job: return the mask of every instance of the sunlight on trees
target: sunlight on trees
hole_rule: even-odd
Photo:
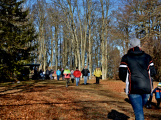
[[[161,2],[157,0],[132,0],[134,1],[126,0],[59,0],[26,0],[22,7],[25,9],[29,9],[29,13],[30,19],[34,24],[38,37],[34,43],[39,44],[38,48],[33,51],[38,56],[34,59],[34,63],[40,63],[41,67],[40,68],[45,70],[47,66],[55,70],[68,66],[70,69],[74,69],[77,65],[81,71],[86,64],[92,73],[96,67],[101,67],[103,75],[102,76],[103,79],[109,78],[118,79],[118,67],[120,63],[121,58],[123,54],[127,53],[129,46],[129,40],[134,37],[141,39],[142,49],[153,57],[157,72],[157,76],[155,79],[159,82],[161,75],[161,58],[159,57],[161,52],[161,44],[160,39],[161,33],[160,29],[161,13]],[[2,36],[3,31],[1,28],[0,33]]]

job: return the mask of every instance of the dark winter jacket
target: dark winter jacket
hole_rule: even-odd
[[[64,70],[62,70],[61,73],[62,76],[64,76],[63,72],[64,74]]]
[[[121,62],[119,69],[119,76],[121,80],[125,82],[126,80],[126,94],[150,94],[152,90],[152,86],[151,77],[153,77],[156,73],[154,66],[154,64],[150,55],[147,54],[138,47],[133,47],[135,48],[131,48],[126,55],[123,56]]]
[[[90,73],[88,69],[84,69],[80,72],[84,75],[82,76],[88,76],[88,73]]]
[[[50,72],[47,68],[46,73],[47,76],[48,74],[49,76]]]

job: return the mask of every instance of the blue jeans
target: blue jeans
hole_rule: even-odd
[[[76,82],[76,86],[78,86],[79,80],[81,78],[75,78]]]
[[[150,94],[141,94],[143,95],[137,94],[129,94],[128,96],[134,111],[135,115],[135,120],[144,120],[144,116],[143,107],[147,102],[150,96]]]
[[[59,79],[60,75],[57,75],[57,79],[59,82]]]
[[[86,86],[88,76],[84,76],[84,83]]]

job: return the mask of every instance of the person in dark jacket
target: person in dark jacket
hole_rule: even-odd
[[[73,84],[74,82],[74,80],[75,78],[73,74],[74,72],[73,68],[71,71],[71,80]]]
[[[47,67],[45,75],[47,80],[48,79],[49,79],[50,72],[48,68]]]
[[[76,67],[76,69],[73,74],[75,77],[76,83],[76,85],[77,87],[81,76],[81,71],[78,70],[78,67]]]
[[[135,120],[144,120],[143,106],[145,105],[148,100],[149,97],[152,90],[152,86],[151,77],[153,77],[156,73],[155,69],[154,64],[150,55],[146,54],[145,52],[140,49],[140,40],[136,38],[134,38],[130,40],[130,49],[129,49],[127,54],[122,57],[121,63],[119,67],[119,75],[120,79],[124,82],[126,82],[126,89],[125,89],[127,96],[128,94],[129,99],[134,111],[135,115]]]
[[[64,80],[64,76],[63,72],[64,74],[64,70],[63,67],[61,72],[62,80]]]
[[[34,80],[37,80],[39,76],[38,75],[39,71],[38,73],[38,68],[36,67],[34,67]]]
[[[85,86],[87,83],[87,79],[90,72],[89,71],[87,68],[87,66],[85,66],[85,67],[81,72],[84,78],[84,82]]]

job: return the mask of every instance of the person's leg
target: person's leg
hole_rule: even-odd
[[[86,86],[87,80],[87,76],[84,76],[84,83]]]
[[[41,77],[44,81],[45,78],[45,75],[43,74],[42,73]]]
[[[161,100],[161,99],[156,99],[157,101],[157,108],[159,108]]]
[[[133,108],[135,116],[135,120],[144,120],[143,106],[143,103],[142,96],[138,94],[129,94],[128,96],[131,104]]]
[[[78,85],[80,82],[80,78],[78,78]]]
[[[77,85],[77,78],[75,78],[76,82],[76,87]]]
[[[79,80],[79,78],[75,78],[76,82],[76,86],[78,86]]]
[[[143,94],[142,97],[142,102],[143,100],[142,104],[143,102],[142,106],[144,107],[144,104],[145,106],[148,102],[148,100],[150,96],[150,94]]]
[[[150,97],[146,104],[146,108],[151,108],[151,106],[152,96],[150,94]]]
[[[77,78],[77,87],[79,84],[79,78]]]
[[[98,85],[99,83],[100,77],[98,77]]]
[[[52,78],[52,74],[49,75],[51,81]]]
[[[71,81],[72,79],[72,83],[74,83],[74,79],[72,77]]]
[[[59,82],[59,75],[57,75],[57,79]]]
[[[99,84],[99,77],[96,77],[96,84]]]
[[[98,84],[98,77],[96,77],[96,84]]]
[[[66,87],[68,87],[68,80],[69,79],[65,78],[66,82]]]
[[[70,82],[70,78],[68,78],[68,85]]]

